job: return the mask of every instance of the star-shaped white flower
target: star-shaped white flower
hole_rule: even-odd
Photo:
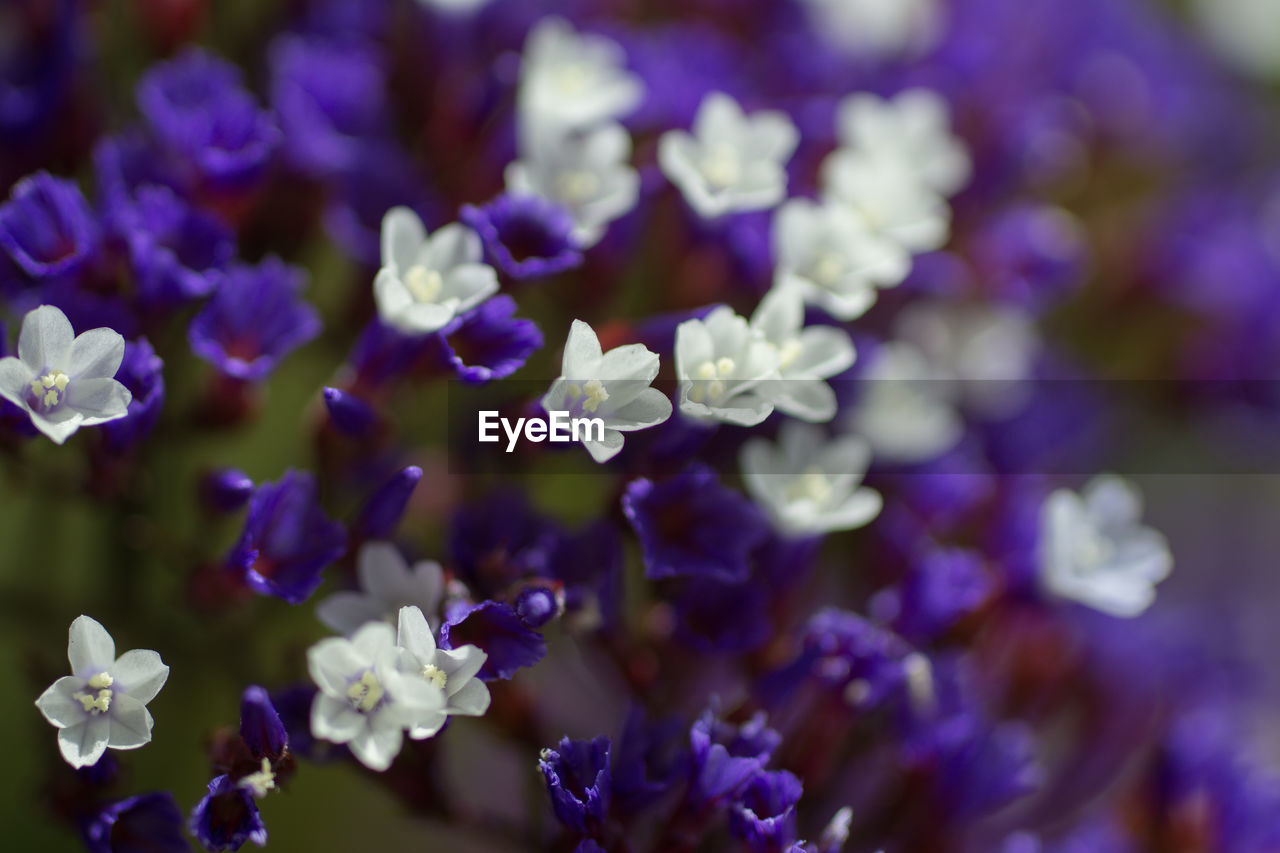
[[[898,157],[842,147],[829,155],[822,167],[823,199],[829,203],[845,206],[860,217],[873,232],[892,240],[909,253],[918,254],[942,248],[949,236],[951,212],[946,199],[930,187]]]
[[[942,96],[932,90],[917,88],[904,91],[890,100],[867,93],[851,94],[841,102],[837,111],[837,134],[843,146],[885,158],[897,158],[929,188],[945,196],[952,196],[969,182],[972,166],[966,147],[952,132],[949,106]]]
[[[954,393],[956,386],[937,371],[923,353],[907,342],[893,341],[878,347],[861,383],[861,397],[851,417],[851,428],[868,441],[876,457],[895,462],[914,463],[933,459],[955,446],[963,435],[964,421],[956,407]]]
[[[397,644],[403,651],[401,666],[406,672],[415,673],[428,685],[444,693],[444,707],[422,712],[409,727],[410,738],[422,739],[434,736],[444,724],[448,715],[481,716],[488,710],[491,698],[487,686],[475,677],[487,659],[487,654],[473,644],[447,650],[437,648],[434,635],[423,613],[417,607],[405,607],[400,610],[398,618]]]
[[[774,288],[762,299],[751,319],[750,329],[775,349],[778,355],[777,366],[778,378],[761,384],[761,392],[780,410],[792,416],[811,422],[828,422],[835,414],[837,405],[834,393],[825,380],[848,369],[855,361],[855,350],[848,332],[838,327],[825,325],[805,326],[803,304],[798,293],[792,289]]]
[[[448,14],[465,14],[477,12],[491,1],[489,0],[418,0],[419,3],[436,11]]]
[[[945,17],[941,0],[803,0],[810,14],[814,28],[820,36],[852,54],[880,59],[893,57],[918,55],[933,45],[942,31]]]
[[[606,462],[624,447],[624,433],[652,427],[670,419],[673,409],[670,399],[660,391],[649,386],[659,371],[659,356],[640,344],[623,345],[603,354],[597,335],[587,323],[574,319],[565,347],[560,376],[542,399],[544,410],[568,412],[570,418],[600,418],[604,424],[603,441],[593,436],[583,440],[583,444],[596,462]]]
[[[740,464],[745,486],[755,501],[764,508],[781,531],[791,534],[812,534],[853,529],[869,523],[880,511],[883,502],[877,492],[859,485],[870,461],[870,448],[864,440],[852,435],[845,435],[829,440],[820,428],[789,420],[781,429],[777,446],[758,438],[749,440],[741,449]]]
[[[321,622],[339,633],[350,636],[366,623],[381,620],[390,624],[394,622],[401,607],[408,605],[417,606],[427,613],[435,613],[442,598],[444,583],[442,567],[434,561],[425,560],[415,563],[411,569],[396,547],[388,542],[370,542],[363,545],[357,557],[357,575],[361,591],[340,591],[329,596],[318,605],[316,613]]]
[[[72,622],[69,631],[68,656],[73,674],[58,679],[36,701],[36,705],[47,720],[59,729],[58,742],[62,756],[72,766],[78,768],[94,765],[108,748],[124,750],[140,748],[151,740],[154,721],[145,705],[159,693],[170,672],[156,651],[132,650],[116,658],[114,640],[101,624],[83,614]]]
[[[1082,495],[1065,489],[1052,492],[1041,510],[1040,573],[1045,588],[1053,594],[1079,602],[1116,617],[1135,617],[1147,609],[1155,599],[1155,586],[1170,574],[1173,559],[1163,534],[1141,524],[1142,498],[1133,486],[1117,476],[1099,476],[1086,485]]]
[[[35,427],[55,442],[61,444],[81,427],[93,426],[124,417],[132,398],[130,391],[114,378],[123,360],[125,343],[122,336],[109,328],[92,329],[77,336],[63,312],[54,306],[43,305],[25,314],[18,341],[18,356],[0,359],[0,395],[28,413]]]
[[[777,347],[752,330],[747,320],[726,306],[719,306],[704,318],[683,321],[677,328],[675,346],[677,375],[679,382],[679,406],[682,413],[696,419],[715,420],[751,427],[761,422],[773,412],[774,405],[768,393],[760,387],[762,383],[779,378],[780,354]]]
[[[783,112],[761,111],[747,115],[733,98],[722,93],[711,93],[703,100],[695,117],[692,134],[681,130],[668,131],[659,140],[658,159],[663,172],[682,192],[689,205],[703,218],[712,219],[733,211],[747,211],[771,208],[783,200],[787,187],[786,165],[800,140],[795,126]]]
[[[506,186],[512,192],[535,194],[562,204],[570,212],[575,224],[573,236],[578,245],[585,248],[595,245],[603,235],[607,224],[633,210],[639,195],[639,175],[630,165],[631,139],[625,128],[615,122],[575,134],[536,138],[522,143],[522,158],[507,167]]]
[[[415,674],[402,671],[400,650],[395,643],[395,629],[385,622],[371,622],[360,628],[352,638],[329,638],[312,645],[307,654],[309,673],[319,688],[311,709],[311,731],[316,738],[347,745],[358,760],[370,769],[381,771],[388,768],[402,747],[404,731],[426,714],[444,708],[444,691]]]
[[[421,334],[439,331],[455,317],[471,309],[495,293],[499,287],[496,272],[482,261],[483,249],[479,236],[461,224],[450,223],[429,236],[417,214],[405,206],[388,210],[382,222],[382,267],[374,280],[374,293],[380,317],[383,322],[405,333]]]
[[[625,70],[625,52],[617,43],[603,36],[578,33],[568,21],[558,17],[548,17],[538,22],[529,34],[524,47],[517,98],[517,113],[521,138],[554,137],[624,117],[640,103],[644,90],[639,78]]]
[[[878,288],[894,287],[905,279],[911,268],[910,254],[896,242],[872,230],[863,219],[845,206],[819,203],[797,198],[786,201],[775,215],[772,235],[777,264],[774,286],[797,290],[805,302],[816,305],[840,320],[849,321],[863,315],[875,302]]]

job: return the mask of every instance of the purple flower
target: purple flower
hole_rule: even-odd
[[[35,278],[44,278],[69,272],[77,268],[96,252],[101,237],[92,210],[74,181],[54,177],[45,172],[38,172],[21,180],[13,189],[9,201],[0,206],[0,246],[24,272]]]
[[[126,342],[123,361],[114,378],[133,394],[125,418],[103,424],[101,430],[109,450],[122,451],[137,444],[150,434],[158,421],[165,398],[165,385],[162,371],[164,365],[146,338],[140,338],[135,341]]]
[[[195,354],[213,364],[223,374],[246,381],[260,381],[273,371],[281,359],[320,334],[321,322],[317,311],[300,297],[305,274],[272,256],[256,267],[236,265],[227,270],[213,296],[192,321],[189,331],[190,345]]]
[[[769,611],[774,595],[762,580],[747,580],[741,583],[724,583],[714,579],[691,578],[682,582],[673,602],[677,613],[676,637],[694,648],[707,651],[740,652],[757,648],[767,643],[774,631]]]
[[[477,605],[453,610],[448,615],[440,630],[439,646],[446,649],[459,648],[465,645],[475,645],[487,654],[487,658],[476,676],[485,681],[510,679],[518,668],[533,666],[546,655],[546,642],[541,634],[529,628],[511,606],[495,601],[485,601]]]
[[[385,73],[378,54],[363,45],[287,35],[274,40],[270,50],[272,77],[271,100],[283,132],[285,154],[293,165],[312,176],[324,177],[351,169],[361,156],[365,140],[385,132]]]
[[[190,188],[185,186],[180,175],[167,155],[149,135],[138,128],[130,131],[101,139],[93,150],[93,162],[99,198],[104,208],[109,212],[127,208],[133,204],[134,196],[141,188],[151,186],[167,188],[184,198]]]
[[[135,192],[131,202],[115,208],[113,214],[116,229],[120,232],[128,248],[140,299],[145,305],[162,309],[210,294],[217,283],[216,273],[231,261],[235,252],[234,236],[222,221],[184,201],[167,187],[145,184]]]
[[[729,813],[729,833],[743,842],[754,853],[772,853],[786,848],[796,840],[796,820],[795,809],[802,793],[802,786],[798,778],[785,770],[760,773],[751,780],[733,804]]]
[[[346,549],[346,532],[343,525],[330,519],[317,503],[316,486],[313,476],[307,472],[289,471],[277,482],[262,484],[255,491],[251,500],[243,532],[225,561],[234,570],[242,573],[245,583],[260,594],[276,596],[295,605],[306,600],[320,583],[322,570],[342,556]]]
[[[606,818],[610,802],[610,774],[609,769],[610,739],[604,735],[589,741],[562,739],[555,749],[544,749],[538,765],[543,776],[555,815],[562,824],[582,835],[598,836]]]
[[[459,217],[480,235],[489,262],[515,279],[544,277],[574,268],[582,263],[582,255],[572,236],[574,224],[570,211],[555,202],[533,195],[504,194],[482,207],[464,206]]]
[[[763,712],[758,712],[739,726],[721,720],[711,711],[706,711],[693,725],[690,732],[692,783],[690,792],[693,799],[699,802],[719,801],[735,794],[761,773],[782,740],[780,735],[768,726]]]
[[[86,844],[91,853],[179,853],[192,850],[183,833],[183,815],[169,792],[155,792],[131,797],[108,805],[94,817],[85,830]]]
[[[437,351],[447,351],[447,346],[435,336],[406,335],[382,323],[375,317],[365,328],[354,345],[347,361],[357,376],[356,386],[376,387],[392,381],[406,374]]]
[[[267,844],[267,831],[254,797],[250,790],[233,782],[228,775],[219,775],[209,783],[207,793],[192,810],[188,825],[191,833],[210,851],[237,851],[250,840],[261,847]]]
[[[473,592],[483,597],[499,597],[514,583],[528,576],[547,577],[555,565],[552,558],[562,536],[560,528],[535,511],[521,491],[496,491],[455,512],[448,546],[451,559],[459,576]]]
[[[415,466],[409,466],[402,469],[373,493],[360,511],[352,533],[360,539],[387,539],[394,533],[403,515],[409,500],[422,477],[422,469]]]
[[[877,596],[875,610],[877,616],[887,617],[899,632],[910,638],[933,639],[943,634],[965,617],[977,611],[996,592],[996,583],[981,554],[967,549],[955,548],[941,548],[928,551],[917,561],[899,589]]]
[[[543,335],[532,320],[514,318],[516,304],[512,298],[504,294],[489,299],[472,311],[454,321],[433,339],[439,347],[441,360],[452,368],[460,379],[466,384],[480,384],[507,377],[523,366],[530,355],[543,346]]]
[[[200,49],[190,48],[172,60],[152,67],[140,80],[136,92],[139,108],[155,136],[169,149],[184,159],[200,176],[217,185],[239,187],[252,182],[261,176],[278,141],[279,132],[269,116],[259,108],[251,95],[241,88],[240,73],[236,67]]]
[[[201,503],[212,512],[221,513],[233,512],[243,507],[252,496],[255,486],[251,478],[242,471],[235,469],[224,469],[211,472],[202,477],[200,484],[200,495]]]
[[[696,465],[683,474],[658,483],[641,478],[626,486],[621,507],[641,541],[647,577],[654,579],[673,577],[700,577],[734,583],[746,580],[750,571],[749,554],[768,535],[769,523],[755,504],[737,492],[720,484],[715,473],[707,467]]]
[[[654,804],[682,782],[689,758],[686,722],[676,717],[650,721],[642,708],[635,706],[629,712],[621,733],[613,746],[612,789],[614,802],[619,810],[626,814],[634,814]]]

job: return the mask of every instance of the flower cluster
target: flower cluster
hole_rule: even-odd
[[[1279,773],[1265,762],[1270,582],[1257,566],[1274,547],[1257,483],[1142,476],[1266,471],[1280,407],[1271,376],[1280,366],[1280,167],[1272,131],[1280,32],[1269,0],[1196,0],[1185,15],[1146,0],[687,0],[681,4],[535,0],[144,0],[125,26],[83,3],[16,0],[0,10],[0,460],[7,570],[0,633],[22,662],[18,690],[57,735],[4,741],[20,770],[6,800],[24,811],[6,824],[13,849],[60,849],[71,831],[93,852],[408,846],[615,853],[745,850],[755,853],[1041,853],[1280,849]],[[160,651],[126,651],[84,609]],[[70,675],[49,653],[68,618]]]

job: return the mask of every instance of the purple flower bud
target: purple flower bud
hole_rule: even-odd
[[[72,181],[54,177],[45,172],[38,172],[20,181],[13,189],[9,201],[0,206],[0,246],[24,272],[35,278],[43,278],[69,272],[83,264],[98,248],[100,236],[92,211],[77,185]]]
[[[254,482],[244,473],[236,469],[225,469],[211,472],[202,479],[200,486],[200,497],[204,506],[213,512],[226,513],[233,512],[244,506],[254,492]]]
[[[367,436],[376,424],[378,419],[377,412],[360,398],[336,388],[326,387],[323,391],[324,402],[335,427],[346,436],[353,438],[359,438]]]
[[[287,731],[268,693],[264,688],[255,685],[247,688],[242,695],[241,708],[240,735],[255,757],[277,760],[283,755],[288,745]]]
[[[410,466],[401,470],[374,493],[362,509],[354,527],[354,535],[359,539],[385,539],[393,534],[405,511],[407,504],[422,476],[421,468]]]
[[[207,793],[193,809],[188,824],[190,832],[210,851],[236,851],[249,840],[260,846],[266,846],[267,831],[253,794],[248,788],[236,784],[225,774],[210,780]]]
[[[570,212],[559,204],[538,196],[504,194],[483,207],[463,206],[460,219],[479,234],[489,261],[506,274],[517,279],[545,277],[577,267],[582,263],[582,255],[572,236],[574,225]]]
[[[169,792],[155,792],[131,797],[108,805],[92,819],[85,829],[86,844],[91,853],[140,853],[145,850],[160,853],[179,853],[192,849],[183,832],[183,815]]]
[[[590,741],[562,739],[555,749],[544,749],[538,763],[557,819],[567,827],[581,834],[595,836],[600,833],[608,812],[610,800],[610,739],[604,735]]]
[[[515,610],[522,621],[530,628],[538,629],[560,614],[562,607],[561,599],[553,589],[540,585],[530,585],[521,590],[516,599]]]

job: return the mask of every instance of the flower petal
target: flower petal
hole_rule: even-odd
[[[40,371],[52,367],[59,367],[65,363],[74,338],[73,327],[63,312],[54,306],[43,305],[27,313],[23,321],[18,342],[18,357],[34,371]]]
[[[590,325],[576,318],[572,324],[564,349],[561,373],[564,378],[581,382],[595,378],[602,356],[602,351],[596,334]]]
[[[145,705],[155,697],[166,682],[170,668],[162,662],[160,655],[153,650],[138,649],[127,652],[119,657],[109,671],[129,697]]]
[[[108,747],[115,749],[136,749],[148,743],[152,738],[153,718],[143,703],[126,694],[116,694],[113,698],[108,716],[111,720],[110,725]]]
[[[124,385],[114,379],[104,378],[78,379],[68,384],[65,396],[65,406],[84,415],[83,426],[90,426],[124,417],[132,400],[132,394]]]
[[[602,464],[610,460],[622,450],[625,442],[625,438],[622,433],[614,429],[605,428],[603,435],[603,439],[599,440],[594,439],[582,441],[583,445],[595,462]]]
[[[387,542],[369,542],[362,547],[357,557],[357,575],[362,589],[370,596],[386,604],[394,603],[409,581],[409,568],[403,557],[395,546]]]
[[[402,273],[415,263],[418,253],[426,239],[426,231],[418,215],[410,208],[401,206],[390,209],[384,216],[381,228],[381,258],[383,266],[390,266]]]
[[[58,728],[66,728],[84,722],[87,716],[82,704],[72,697],[73,693],[83,691],[85,684],[85,679],[74,676],[64,676],[55,681],[34,703],[48,722]]]
[[[109,716],[101,714],[87,716],[82,723],[59,730],[58,737],[59,748],[63,757],[72,767],[79,768],[93,765],[100,759],[108,746],[111,725]]]
[[[490,692],[484,683],[476,678],[468,681],[455,693],[449,697],[448,711],[453,714],[471,716],[482,716],[487,710],[491,700]]]
[[[68,656],[73,674],[86,679],[97,673],[109,670],[116,660],[114,640],[101,624],[87,615],[81,615],[72,622],[69,629]]]
[[[423,613],[418,607],[406,606],[399,610],[396,642],[425,664],[434,660],[436,649],[436,643],[430,627]]]
[[[364,727],[349,743],[350,750],[361,763],[374,771],[385,771],[400,751],[403,743],[403,733],[399,725],[376,726]]]
[[[19,359],[14,357],[7,357],[0,360],[0,395],[22,409],[27,409],[26,396],[31,381],[35,378],[32,369]]]
[[[442,649],[437,652],[436,662],[446,673],[448,678],[447,689],[450,695],[468,680],[473,679],[483,666],[488,656],[482,649],[474,645],[464,645],[454,649]]]
[[[308,649],[307,655],[308,669],[313,680],[323,693],[337,697],[345,697],[345,692],[348,686],[348,678],[369,666],[369,662],[361,657],[351,641],[341,638],[328,638],[317,643]]]
[[[338,699],[321,693],[316,695],[311,708],[311,732],[314,737],[336,743],[346,743],[353,739],[366,725],[366,718],[352,707],[345,699]]]
[[[329,596],[316,607],[316,616],[321,622],[335,631],[348,636],[352,634],[365,624],[383,618],[382,604],[366,595],[352,591],[340,591]]]
[[[120,368],[124,356],[125,340],[120,334],[109,328],[98,328],[89,330],[75,338],[71,345],[67,361],[63,368],[72,379],[109,379],[114,377]]]

